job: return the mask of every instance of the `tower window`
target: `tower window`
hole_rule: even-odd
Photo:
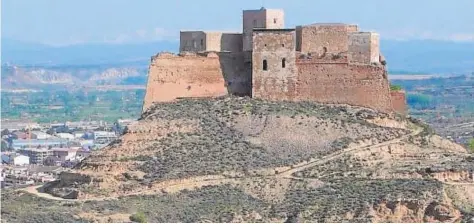
[[[273,20],[274,24],[276,24],[277,23],[277,19],[275,17]]]
[[[204,45],[204,42],[202,38],[201,40],[201,47],[205,46]]]
[[[267,71],[268,67],[267,62],[267,60],[263,60],[263,70],[266,71]]]
[[[282,60],[282,68],[285,68],[286,66],[286,60],[284,57]]]

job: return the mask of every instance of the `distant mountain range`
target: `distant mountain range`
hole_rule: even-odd
[[[82,44],[58,47],[54,47],[40,44],[31,43],[27,43],[9,39],[2,39],[2,63],[8,63],[23,66],[64,66],[107,65],[111,66],[124,65],[147,65],[151,56],[161,51],[176,51],[177,47],[179,43],[171,41],[163,41],[150,43],[130,44]]]
[[[30,82],[34,87],[34,83],[57,84],[66,84],[79,83],[95,85],[103,83],[108,84],[144,84],[146,80],[146,73],[150,57],[161,51],[177,52],[180,44],[176,41],[164,41],[135,44],[85,44],[57,47],[33,43],[29,43],[3,38],[1,47],[2,71],[2,87],[21,86]],[[381,50],[387,60],[390,73],[407,74],[464,74],[474,72],[474,42],[456,42],[425,40],[398,41],[392,40],[381,40]]]

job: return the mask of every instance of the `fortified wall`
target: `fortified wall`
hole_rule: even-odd
[[[160,53],[152,58],[149,70],[149,77],[143,110],[147,109],[153,102],[165,102],[184,97],[214,97],[231,94],[270,100],[309,101],[324,103],[346,104],[366,107],[386,112],[396,111],[402,113],[406,112],[405,92],[390,92],[385,61],[380,53],[379,34],[372,32],[361,32],[357,25],[334,23],[317,23],[289,29],[284,28],[284,14],[282,10],[271,10],[263,8],[259,10],[243,10],[243,33],[234,33],[199,31],[181,31],[180,36],[180,54]]]
[[[229,52],[184,53],[176,54],[163,52],[152,57],[149,69],[149,74],[144,102],[143,110],[145,110],[154,102],[167,102],[172,101],[178,98],[189,97],[215,97],[230,94],[243,96],[251,94],[251,66],[248,62],[247,67],[244,62],[246,55],[243,51],[235,53]]]

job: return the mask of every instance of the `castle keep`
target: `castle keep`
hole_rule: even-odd
[[[153,102],[165,102],[184,97],[214,97],[230,94],[270,100],[308,101],[324,103],[346,104],[367,107],[386,112],[397,111],[405,114],[405,97],[403,92],[390,92],[385,63],[379,47],[379,34],[372,32],[363,32],[355,25],[336,23],[318,23],[300,26],[290,29],[285,28],[283,10],[263,8],[259,10],[243,10],[243,33],[210,32],[204,31],[180,31],[180,54],[160,53],[151,59],[146,93],[143,110],[147,109]]]

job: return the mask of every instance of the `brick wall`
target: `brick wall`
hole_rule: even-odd
[[[254,30],[253,37],[252,68],[252,97],[270,100],[293,100],[296,95],[296,70],[295,59],[296,55],[295,48],[295,30],[287,29],[289,30]]]
[[[341,24],[311,24],[313,25],[297,26],[297,49],[295,50],[305,53],[311,53],[320,54],[325,51],[331,53],[348,52],[348,33],[358,30],[358,27],[355,25]]]
[[[315,63],[308,60],[301,60],[297,59],[298,77],[297,89],[298,91],[298,100],[326,103],[346,104],[366,107],[387,112],[391,111],[392,106],[390,100],[389,83],[386,77],[386,72],[384,67],[378,67],[367,65],[350,65],[346,63]]]
[[[406,91],[392,91],[390,92],[391,96],[392,107],[394,111],[399,113],[402,114],[407,114],[406,94],[406,93],[404,92]]]
[[[244,59],[249,56],[242,53],[227,53],[189,54],[177,55],[169,53],[161,53],[154,57],[149,67],[149,74],[143,109],[144,112],[153,102],[163,102],[172,101],[179,97],[212,97],[221,96],[229,94],[244,95],[250,95],[251,89],[251,69],[250,65],[244,65]]]

